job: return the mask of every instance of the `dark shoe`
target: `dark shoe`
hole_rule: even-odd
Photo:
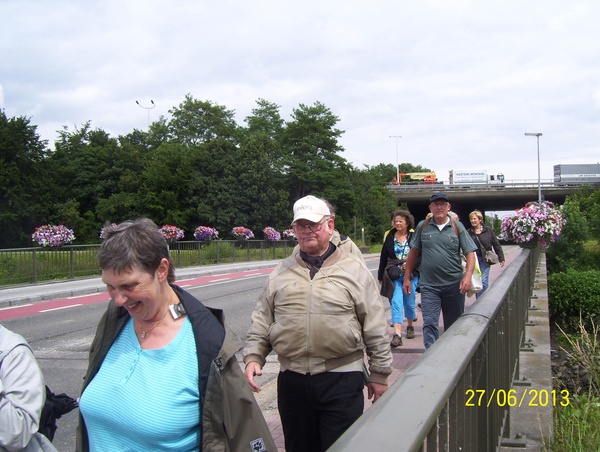
[[[413,321],[413,322],[417,322],[418,320],[418,316],[414,318]]]
[[[391,347],[395,348],[396,347],[401,346],[403,345],[402,341],[402,337],[399,335],[394,335],[392,340],[391,343]]]
[[[420,302],[417,304],[420,309],[421,307],[421,303]]]
[[[409,339],[414,339],[415,337],[414,331],[414,327],[412,326],[408,326],[407,329],[406,338]]]

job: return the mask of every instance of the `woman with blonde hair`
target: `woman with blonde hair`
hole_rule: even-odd
[[[476,294],[476,298],[479,298],[489,286],[489,275],[491,263],[486,261],[486,252],[494,249],[501,267],[505,265],[505,259],[503,251],[493,229],[484,223],[484,216],[479,210],[475,210],[469,214],[469,219],[472,226],[468,231],[470,236],[477,247],[476,254],[481,273],[483,288],[480,292]]]

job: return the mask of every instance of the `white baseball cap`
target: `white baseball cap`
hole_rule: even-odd
[[[308,195],[296,201],[293,208],[294,216],[293,223],[300,219],[304,219],[316,223],[320,222],[324,216],[328,216],[332,214],[324,201],[311,195]]]

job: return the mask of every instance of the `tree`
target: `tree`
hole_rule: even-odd
[[[3,110],[0,110],[0,228],[2,232],[0,236],[0,248],[15,247],[22,247],[31,244],[31,236],[36,226],[40,226],[48,199],[46,188],[47,173],[42,170],[42,163],[47,154],[47,141],[41,140],[36,131],[37,126],[30,124],[29,118],[23,116],[8,118]]]
[[[240,132],[234,118],[234,111],[228,110],[223,106],[207,101],[200,101],[195,99],[188,93],[183,102],[169,111],[172,115],[172,119],[168,123],[168,134],[169,138],[177,143],[193,146],[202,143],[206,143],[214,139],[219,138],[231,139],[235,142],[239,141]]]
[[[400,173],[419,172],[433,172],[433,171],[423,166],[419,165],[414,165],[410,163],[402,163],[400,164],[399,165],[399,169]]]
[[[284,121],[281,117],[279,112],[280,106],[261,98],[256,101],[259,107],[252,109],[252,116],[245,117],[245,121],[248,125],[246,132],[246,135],[251,135],[259,133],[263,133],[273,140],[279,140],[284,129]]]
[[[351,184],[354,192],[356,219],[357,217],[357,230],[365,229],[365,240],[369,243],[378,243],[382,241],[384,232],[390,228],[390,213],[398,208],[396,200],[389,190],[385,187],[388,170],[394,170],[394,166],[381,164],[371,168],[367,166],[366,170],[361,170],[354,168],[351,173]]]
[[[200,225],[215,227],[220,231],[228,230],[235,226],[243,225],[247,220],[247,212],[241,211],[238,207],[238,201],[241,195],[241,180],[236,162],[239,158],[239,150],[231,141],[220,138],[213,140],[195,151],[197,159],[195,163],[192,186],[192,204],[195,209],[196,227]],[[226,233],[219,236],[224,239],[228,238]]]
[[[280,230],[289,228],[290,219],[288,192],[282,174],[271,165],[271,157],[278,147],[278,143],[261,132],[248,137],[240,147],[236,163],[238,176],[237,190],[238,194],[236,205],[240,212],[246,215],[248,228],[262,231],[266,225]]]
[[[51,188],[53,195],[52,211],[48,220],[68,222],[59,212],[69,212],[67,218],[77,224],[65,224],[76,229],[77,242],[90,243],[97,242],[99,229],[104,222],[121,220],[126,218],[117,218],[97,217],[98,212],[104,215],[109,214],[111,209],[107,209],[106,200],[123,192],[136,194],[140,186],[140,176],[142,172],[142,158],[148,151],[144,144],[131,144],[130,140],[122,137],[118,140],[110,137],[103,129],[91,129],[90,121],[71,132],[66,126],[59,134],[59,139],[55,144],[56,151],[48,158],[46,164],[54,179]],[[140,211],[134,208],[131,213]],[[138,197],[136,204],[141,204]],[[99,203],[103,207],[98,210]],[[111,203],[114,207],[114,198]],[[124,214],[121,209],[120,215]]]
[[[188,146],[172,143],[165,143],[155,150],[150,152],[144,160],[144,169],[142,173],[142,180],[140,190],[141,205],[140,210],[159,225],[166,224],[173,224],[188,230],[195,212],[191,203],[193,173],[195,165],[195,159],[192,151]]]
[[[336,191],[336,187],[344,186],[349,172],[349,166],[344,158],[338,154],[344,150],[337,140],[344,132],[335,127],[339,119],[324,105],[317,101],[312,107],[300,104],[299,108],[293,110],[292,121],[287,122],[283,138],[285,156],[284,158],[285,170],[290,188],[292,202],[309,194],[331,193]],[[330,201],[334,202],[338,196],[334,195]]]
[[[565,223],[558,240],[551,245],[547,252],[548,260],[548,267],[550,272],[559,272],[568,270],[570,268],[581,269],[585,269],[585,263],[580,259],[583,254],[585,241],[589,237],[587,223],[585,217],[581,212],[579,202],[571,197],[567,197],[561,209]]]

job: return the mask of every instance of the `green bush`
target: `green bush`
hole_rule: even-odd
[[[548,276],[548,286],[550,315],[555,323],[563,325],[570,330],[575,330],[579,328],[580,316],[586,328],[592,327],[592,322],[600,325],[600,271],[596,270],[580,271],[570,269],[565,272],[554,273]]]
[[[554,422],[554,436],[550,450],[557,452],[586,452],[596,450],[600,450],[600,431],[597,426],[600,421],[600,400],[587,394],[582,395],[573,395],[568,406],[562,406],[558,405],[555,409]]]

